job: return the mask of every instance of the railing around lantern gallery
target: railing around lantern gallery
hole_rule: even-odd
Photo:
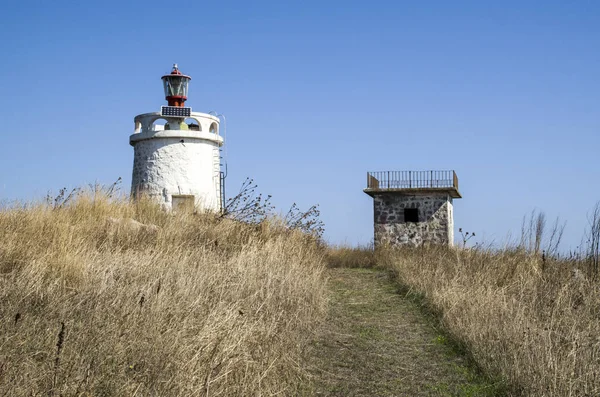
[[[458,191],[458,179],[454,170],[446,170],[442,171],[389,171],[367,172],[367,190],[406,189],[438,188],[455,189]]]

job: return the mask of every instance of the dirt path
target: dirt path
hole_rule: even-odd
[[[437,332],[431,321],[422,315],[416,303],[409,301],[397,293],[397,288],[388,278],[385,272],[367,269],[330,269],[331,300],[328,321],[323,325],[319,339],[313,343],[310,354],[311,369],[315,396],[492,396],[496,395],[492,387],[474,373],[466,364],[466,360],[458,355],[448,344],[445,337]]]

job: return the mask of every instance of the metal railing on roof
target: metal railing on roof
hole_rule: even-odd
[[[432,171],[389,171],[367,172],[367,189],[379,190],[396,189],[411,189],[434,188],[455,188],[458,192],[458,178],[454,170]]]

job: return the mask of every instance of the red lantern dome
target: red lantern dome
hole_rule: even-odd
[[[184,102],[187,100],[188,86],[191,77],[183,74],[179,71],[177,64],[174,64],[171,73],[160,77],[163,81],[165,96],[169,106],[182,107],[184,106]]]

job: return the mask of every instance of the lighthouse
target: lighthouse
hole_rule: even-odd
[[[133,197],[146,196],[159,203],[163,209],[177,211],[188,210],[217,212],[221,210],[224,203],[224,175],[221,171],[220,149],[224,142],[220,134],[220,118],[207,113],[193,112],[191,108],[185,106],[188,94],[188,88],[191,77],[182,73],[175,63],[170,73],[161,77],[167,105],[161,107],[160,111],[137,115],[134,119],[135,129],[129,140],[134,149],[134,156],[131,191]]]

